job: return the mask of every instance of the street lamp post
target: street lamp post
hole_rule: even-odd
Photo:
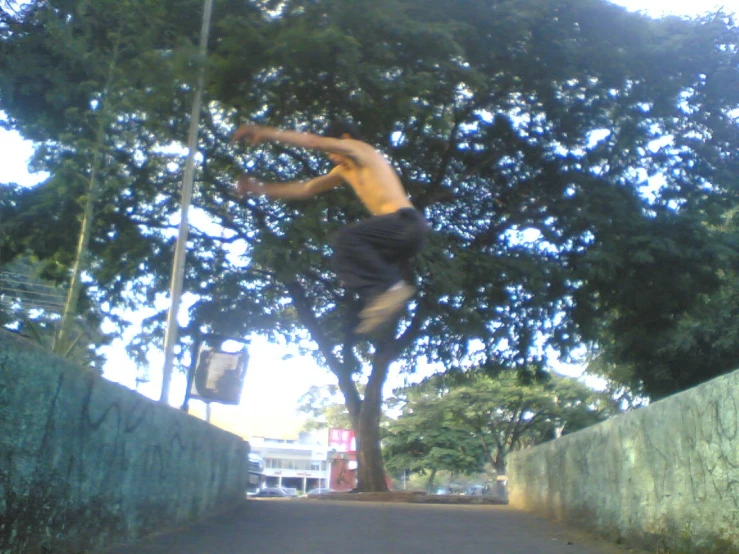
[[[164,348],[164,361],[162,387],[160,402],[168,404],[174,357],[174,347],[177,340],[178,330],[177,315],[179,308],[184,272],[187,240],[189,228],[188,213],[192,195],[200,113],[205,77],[205,64],[213,0],[204,0],[199,52],[201,64],[193,102],[188,140],[188,152],[182,186],[181,218],[173,265],[170,292],[171,303],[168,314]]]

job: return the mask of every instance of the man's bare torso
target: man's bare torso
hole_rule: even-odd
[[[403,208],[414,208],[398,176],[392,167],[381,154],[366,144],[360,151],[356,159],[342,156],[343,160],[334,170],[344,181],[350,185],[370,213],[374,215],[384,215],[393,213]]]

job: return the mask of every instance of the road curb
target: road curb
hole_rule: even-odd
[[[444,495],[431,495],[421,492],[396,492],[358,493],[342,492],[340,493],[328,493],[306,498],[310,500],[331,501],[357,501],[364,502],[434,504],[456,504],[479,505],[506,505],[507,501],[496,497],[484,496]]]

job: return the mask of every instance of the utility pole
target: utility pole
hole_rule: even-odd
[[[173,265],[170,293],[171,304],[168,314],[164,350],[165,354],[160,402],[168,404],[174,357],[174,347],[178,337],[178,326],[177,317],[182,289],[189,227],[188,215],[192,194],[200,114],[205,78],[205,63],[207,55],[207,47],[213,0],[204,0],[202,23],[199,52],[200,62],[199,74],[193,102],[188,140],[188,151],[182,187],[181,218]]]

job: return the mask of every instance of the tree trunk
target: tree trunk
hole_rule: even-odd
[[[434,490],[434,486],[435,478],[437,473],[437,469],[435,468],[431,471],[426,487],[428,495],[429,494],[433,494]]]
[[[382,388],[386,380],[390,363],[395,360],[417,335],[419,324],[411,325],[400,338],[396,338],[393,331],[388,332],[387,337],[377,344],[372,369],[365,391],[364,398],[360,397],[353,376],[362,368],[352,348],[357,338],[349,332],[342,347],[343,356],[340,360],[336,355],[334,349],[335,345],[323,331],[310,308],[310,304],[300,284],[295,281],[289,281],[285,283],[298,313],[325,357],[331,370],[338,377],[338,383],[350,415],[357,445],[357,492],[384,492],[388,491],[380,442],[380,423],[382,403]]]
[[[354,429],[357,440],[358,481],[357,490],[363,492],[383,492],[388,490],[384,472],[384,467],[380,442],[379,422],[381,411],[380,406],[369,403],[365,400],[362,404],[358,428]]]
[[[355,421],[355,436],[357,440],[358,479],[357,492],[388,492],[380,443],[380,422],[382,402],[382,387],[386,379],[390,361],[378,352],[376,356],[359,413],[359,417]]]
[[[103,90],[96,134],[96,140],[93,153],[93,158],[88,181],[88,187],[75,260],[59,332],[52,351],[67,357],[71,352],[72,348],[69,344],[69,337],[71,333],[73,321],[77,313],[78,302],[82,287],[82,273],[87,267],[87,261],[95,216],[95,205],[99,192],[98,174],[102,168],[103,163],[109,105],[108,92],[112,85],[114,72],[117,65],[117,59],[120,43],[120,37],[114,48],[111,61],[109,65],[107,78]]]
[[[88,189],[78,242],[78,246],[70,284],[58,338],[54,346],[54,352],[66,356],[70,353],[69,338],[74,318],[77,312],[77,306],[82,286],[81,278],[83,272],[86,267],[89,243],[91,238],[94,219],[94,207],[97,197],[97,174],[100,168],[102,156],[101,152],[103,137],[99,134],[88,184]]]
[[[506,462],[507,452],[502,451],[498,450],[495,455],[493,462],[493,466],[498,475],[506,475]]]

